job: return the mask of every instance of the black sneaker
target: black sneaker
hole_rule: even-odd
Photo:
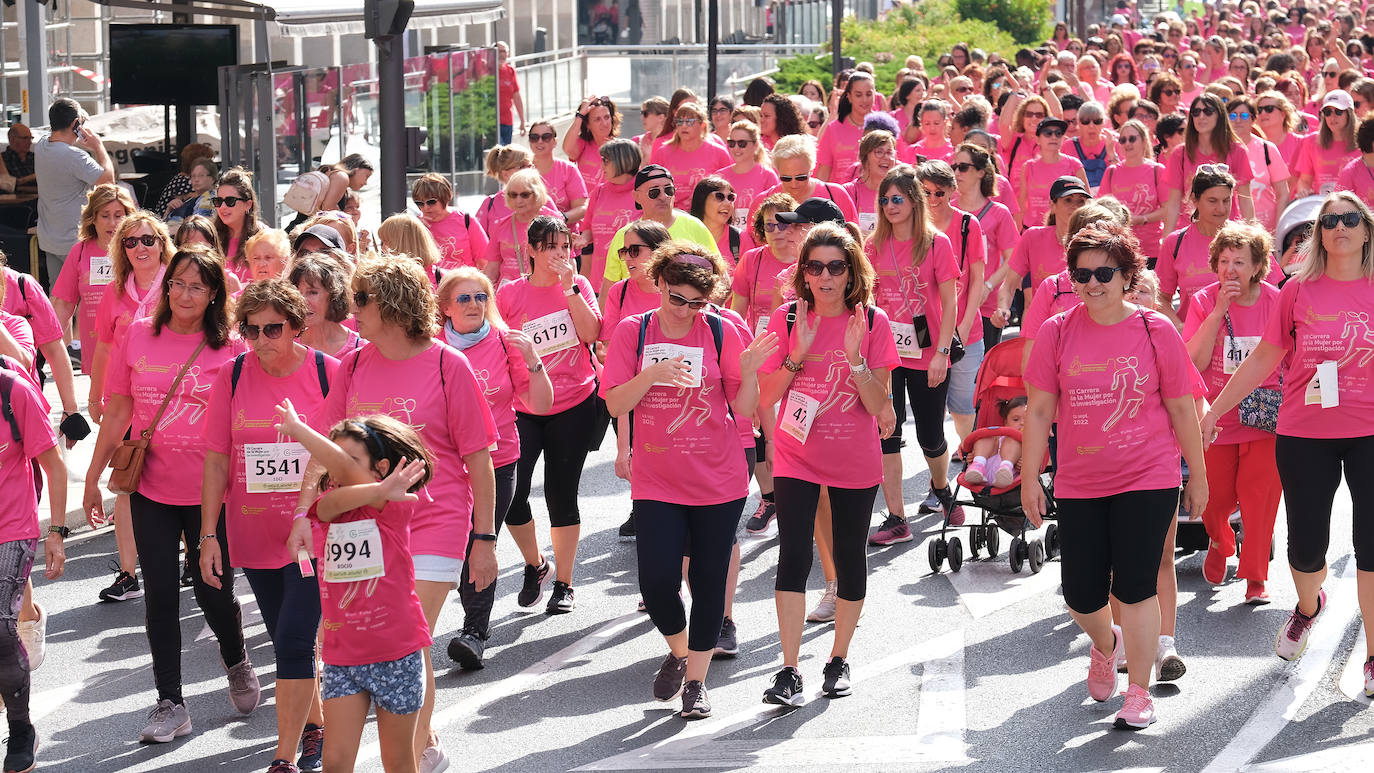
[[[323,727],[311,723],[307,723],[302,733],[300,742],[301,752],[296,764],[300,771],[319,771],[322,767],[322,752],[324,733]]]
[[[801,706],[804,702],[802,677],[796,668],[787,665],[773,676],[773,686],[765,690],[763,702],[776,705]]]
[[[143,596],[143,592],[136,577],[126,572],[120,571],[111,585],[99,592],[100,601],[113,602],[129,600]]]
[[[554,561],[550,558],[545,558],[542,564],[537,567],[526,564],[524,568],[524,578],[522,587],[517,597],[517,602],[519,606],[527,608],[536,606],[542,598],[545,586],[554,573]]]
[[[922,514],[941,512],[942,508],[942,503],[936,491],[932,489],[928,491],[924,500],[918,507],[918,512]]]
[[[36,732],[32,724],[28,722],[18,722],[10,720],[8,724],[9,734],[6,745],[6,754],[4,760],[4,770],[16,773],[26,773],[34,768],[38,742]]]
[[[713,656],[734,657],[738,654],[738,646],[736,624],[730,617],[724,617],[717,643],[714,650]]]
[[[449,642],[447,649],[449,657],[462,668],[468,670],[478,670],[484,667],[483,659],[485,647],[485,642],[472,631],[464,630]]]
[[[776,517],[776,503],[761,499],[759,505],[754,514],[747,519],[745,527],[747,532],[755,535],[766,531],[770,523]]]
[[[194,570],[188,558],[184,563],[183,572],[181,576],[180,583],[182,587],[193,587],[195,578]]]
[[[846,661],[839,656],[831,658],[823,668],[823,679],[822,692],[829,697],[840,697],[849,695],[851,691],[850,670]]]
[[[673,699],[682,691],[687,665],[687,657],[678,658],[670,653],[665,658],[656,675],[653,684],[653,695],[656,700],[665,702]]]
[[[549,601],[546,606],[546,613],[551,614],[564,614],[572,611],[575,607],[574,589],[568,584],[555,579]]]
[[[697,719],[709,717],[711,713],[711,708],[706,690],[702,682],[697,680],[687,681],[682,690],[682,709],[679,716],[688,719]]]
[[[636,530],[633,513],[631,513],[623,524],[618,528],[618,535],[621,541],[633,541],[636,537]]]

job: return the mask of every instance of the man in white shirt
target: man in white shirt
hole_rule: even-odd
[[[68,253],[77,242],[81,215],[89,191],[95,184],[116,183],[115,168],[100,138],[83,126],[89,115],[71,98],[59,98],[48,108],[50,134],[35,143],[33,148],[38,187],[38,243],[44,254],[42,285],[50,290]]]

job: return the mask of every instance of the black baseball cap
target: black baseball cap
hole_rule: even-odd
[[[293,243],[293,251],[299,250],[304,239],[309,236],[317,238],[328,247],[346,251],[346,247],[340,235],[336,230],[319,222],[297,235]]]
[[[775,218],[778,222],[790,224],[804,223],[809,224],[814,224],[826,222],[833,222],[843,225],[845,221],[844,214],[834,202],[828,198],[815,197],[805,200],[794,212],[775,212]]]
[[[1062,132],[1067,132],[1068,127],[1068,123],[1062,119],[1051,117],[1047,117],[1038,123],[1036,129],[1036,135],[1038,136],[1049,128],[1057,128]]]
[[[672,179],[672,173],[663,166],[655,164],[649,164],[640,168],[636,174],[634,180],[634,188],[638,188],[643,184],[650,181],[661,178],[667,178],[670,182]]]
[[[1092,194],[1082,180],[1076,176],[1066,175],[1056,179],[1050,188],[1050,201],[1056,201],[1068,195],[1081,194],[1091,198]]]

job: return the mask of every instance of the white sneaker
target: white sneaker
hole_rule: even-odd
[[[29,621],[19,621],[17,627],[18,633],[27,655],[30,673],[34,672],[43,664],[46,653],[46,626],[47,620],[45,610],[35,601],[34,605],[38,612],[38,619]]]
[[[1155,666],[1157,681],[1174,681],[1182,677],[1186,672],[1186,666],[1176,650],[1174,637],[1160,635]]]
[[[807,622],[831,622],[835,620],[837,582],[827,582],[825,592],[815,607],[808,614],[806,618]]]
[[[419,773],[440,773],[449,769],[450,762],[438,741],[434,745],[426,747],[420,759]]]

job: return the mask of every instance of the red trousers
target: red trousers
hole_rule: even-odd
[[[1235,553],[1235,535],[1229,524],[1229,516],[1239,505],[1244,533],[1237,578],[1260,581],[1267,580],[1271,544],[1282,488],[1275,463],[1275,438],[1270,438],[1237,444],[1213,444],[1205,452],[1210,499],[1202,517],[1208,536],[1228,556]]]

